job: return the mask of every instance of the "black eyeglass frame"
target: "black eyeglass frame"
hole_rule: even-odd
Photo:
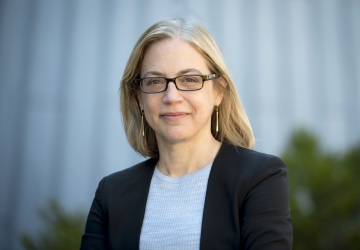
[[[148,94],[152,94],[164,92],[166,91],[170,82],[173,82],[177,90],[184,91],[196,91],[202,89],[204,85],[205,80],[206,81],[215,79],[219,77],[219,75],[217,74],[211,73],[213,74],[203,75],[196,74],[186,75],[181,75],[173,78],[159,77],[147,77],[135,80],[140,86],[141,93],[142,92]],[[180,77],[184,77],[185,76],[200,76],[202,79],[202,84],[200,88],[189,90],[184,90],[179,88],[176,83],[176,79]],[[142,88],[142,83],[141,85],[142,80],[146,79],[150,79],[152,78],[158,78],[165,79],[166,81],[166,86],[164,90],[155,92],[145,92]]]

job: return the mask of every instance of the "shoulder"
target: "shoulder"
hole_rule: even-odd
[[[97,196],[101,197],[103,193],[104,194],[114,193],[115,192],[120,193],[124,191],[136,183],[140,184],[149,182],[151,180],[155,167],[157,160],[155,159],[148,159],[126,169],[116,172],[104,177],[100,182],[97,191]]]
[[[214,170],[217,174],[217,176],[222,177],[231,182],[237,182],[240,180],[250,186],[260,182],[262,180],[272,175],[277,174],[286,176],[286,167],[284,162],[279,157],[272,155],[245,148],[223,143],[223,144],[213,164]]]
[[[290,214],[287,172],[285,164],[279,157],[262,153],[252,150],[231,145],[224,144],[219,152],[217,164],[217,173],[214,177],[216,186],[212,189],[218,190],[219,186],[224,187],[228,196],[233,197],[231,205],[236,204],[239,212],[240,230],[242,249],[254,248],[259,249],[291,249],[292,239],[292,230]]]
[[[144,161],[125,169],[111,174],[107,176],[106,177],[107,181],[112,181],[130,179],[134,178],[135,176],[144,175],[151,173],[151,175],[153,171],[156,164],[157,160],[151,158]]]
[[[228,166],[234,165],[241,166],[244,168],[250,168],[254,170],[261,165],[265,164],[266,165],[270,164],[270,165],[274,164],[285,165],[282,160],[278,157],[273,155],[263,153],[253,150],[229,144],[223,143],[223,144],[216,159],[221,165]]]
[[[278,161],[282,161],[279,157],[272,155],[259,152],[258,151],[236,146],[229,144],[223,143],[218,155],[218,156],[222,161],[226,161],[228,160],[233,162],[234,160],[237,161],[250,163],[254,164],[258,164],[264,161],[271,159]]]

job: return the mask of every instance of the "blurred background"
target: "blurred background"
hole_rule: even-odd
[[[67,0],[57,1],[35,0],[0,0],[0,249],[43,249],[30,240],[42,234],[57,218],[65,218],[62,213],[78,213],[87,214],[98,183],[103,176],[126,168],[144,160],[129,147],[122,126],[119,108],[119,83],[127,60],[138,37],[153,23],[170,17],[185,17],[203,22],[215,37],[223,53],[253,127],[256,139],[256,150],[283,156],[288,165],[291,190],[293,218],[299,218],[294,224],[295,241],[299,236],[297,243],[312,237],[306,226],[316,231],[334,226],[334,231],[322,235],[314,249],[329,249],[325,243],[332,236],[336,237],[340,224],[331,224],[332,218],[340,213],[337,207],[322,222],[310,224],[331,202],[349,192],[355,194],[342,203],[347,209],[343,217],[351,221],[352,239],[348,249],[360,243],[360,216],[359,185],[360,153],[356,148],[360,139],[360,0],[135,0]],[[338,193],[329,190],[324,183],[331,184],[330,179],[320,174],[321,179],[308,182],[319,163],[326,173],[337,177]],[[318,207],[312,191],[320,187],[326,188],[317,197],[329,197]],[[295,228],[300,220],[306,224],[303,230]],[[74,222],[83,231],[83,225],[70,218]],[[320,164],[318,160],[321,154],[325,162]],[[345,172],[349,165],[354,172]],[[67,246],[59,249],[71,249]]]

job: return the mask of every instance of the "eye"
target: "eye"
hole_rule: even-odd
[[[192,82],[196,81],[196,79],[189,77],[184,80],[187,82]]]
[[[200,77],[198,76],[189,76],[191,75],[187,76],[186,75],[181,77],[180,76],[180,81],[183,83],[198,83],[200,81]]]
[[[160,78],[149,78],[145,80],[146,85],[158,85],[163,84],[164,80]]]

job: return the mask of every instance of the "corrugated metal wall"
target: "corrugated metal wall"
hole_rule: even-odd
[[[122,129],[118,105],[118,83],[132,47],[141,33],[154,22],[167,18],[180,16],[193,18],[204,22],[216,37],[227,61],[253,126],[257,140],[257,150],[276,154],[280,152],[290,131],[297,126],[304,125],[315,131],[329,149],[343,149],[360,139],[360,0],[276,0],[272,1],[198,0],[105,1],[67,0],[62,1],[28,0],[2,0],[0,4],[0,213],[0,249],[18,249],[17,234],[22,231],[38,229],[39,223],[35,211],[50,197],[55,197],[68,209],[79,208],[88,210],[98,182],[104,175],[130,166],[142,160],[128,145]]]

